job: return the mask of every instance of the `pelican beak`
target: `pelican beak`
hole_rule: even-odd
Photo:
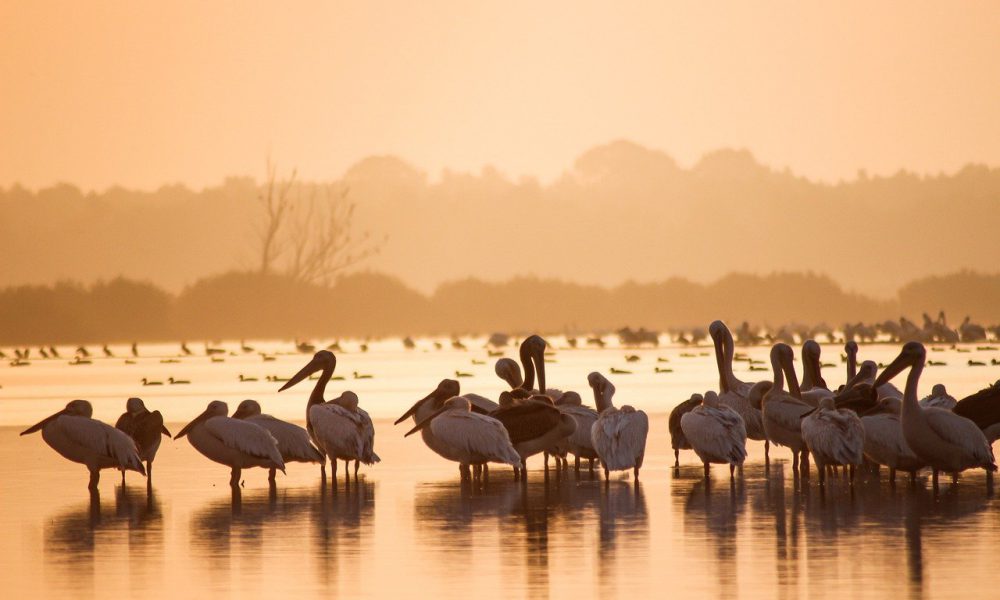
[[[728,383],[722,375],[725,371],[725,359],[722,345],[721,335],[713,331],[713,335],[712,335],[718,371],[720,375],[720,393],[724,394],[728,392]]]
[[[323,361],[315,358],[310,362],[291,378],[279,389],[279,392],[283,391],[297,384],[307,378],[312,374],[320,370],[324,367]],[[334,369],[336,364],[334,361]]]
[[[805,413],[800,416],[800,420],[805,418],[811,415],[817,411],[818,409],[819,411],[818,407],[817,407]]]
[[[20,433],[21,436],[27,435],[35,432],[41,429],[50,422],[59,417],[67,413],[68,412],[64,409],[44,419],[38,423],[32,426]]]
[[[245,410],[241,407],[237,407],[239,408],[230,416],[235,419],[243,419],[250,416],[250,410]]]
[[[207,419],[209,415],[207,410],[206,410],[184,427],[182,429],[174,438],[175,440],[183,437],[188,434],[190,430],[194,427]]]
[[[409,418],[426,402],[436,398],[440,389],[436,389],[418,401],[400,417],[393,424],[397,425]]]
[[[790,395],[800,400],[801,400],[801,391],[792,361],[792,357],[789,355],[784,355],[782,358],[782,367],[789,390]]]
[[[544,356],[546,345],[544,342],[542,344],[536,347],[533,359],[535,361],[535,365],[538,377],[539,392],[544,395],[546,391],[545,374],[545,361]]]
[[[161,425],[161,433],[169,438],[173,437],[169,430],[164,426],[166,425]]]
[[[877,388],[892,380],[893,378],[910,365],[910,360],[905,354],[901,353],[893,362],[889,364],[877,378],[872,388]]]
[[[406,437],[423,429],[429,425],[435,418],[450,408],[447,406],[443,406],[425,419],[417,424],[409,431],[403,436]]]

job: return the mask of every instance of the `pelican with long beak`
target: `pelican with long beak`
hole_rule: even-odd
[[[920,376],[925,364],[926,351],[923,345],[917,342],[906,343],[899,355],[878,377],[875,382],[876,387],[889,381],[906,368],[910,369],[903,394],[901,421],[904,437],[907,444],[914,454],[932,468],[933,486],[937,487],[938,471],[953,473],[953,481],[957,481],[958,473],[971,468],[981,468],[986,469],[988,484],[992,488],[992,474],[997,468],[991,447],[981,429],[972,421],[953,412],[938,408],[921,408],[916,397]]]
[[[770,390],[763,396],[762,413],[764,427],[768,440],[775,444],[791,448],[793,455],[793,473],[808,476],[808,448],[802,438],[801,429],[801,419],[811,412],[813,408],[801,400],[800,389],[792,362],[794,354],[792,350],[787,344],[780,343],[773,345],[770,356],[774,379]],[[788,382],[788,393],[784,388],[786,377]]]
[[[311,443],[309,434],[305,429],[299,426],[262,413],[260,405],[257,401],[249,399],[241,402],[231,418],[244,420],[266,429],[276,440],[279,452],[284,462],[309,462],[324,463],[325,459],[322,453]],[[269,482],[275,482],[276,468],[272,467],[269,471]]]
[[[406,435],[429,431],[437,446],[434,450],[444,458],[459,463],[462,481],[467,481],[471,479],[470,465],[480,465],[490,462],[506,463],[517,468],[522,462],[522,458],[512,445],[506,429],[500,421],[491,417],[473,412],[471,402],[466,398],[458,396],[445,400],[441,406],[420,420]]]
[[[313,359],[283,385],[278,391],[283,391],[306,379],[315,372],[321,372],[307,402],[306,415],[307,430],[315,445],[331,460],[331,474],[335,483],[337,475],[337,460],[345,460],[345,477],[350,478],[348,467],[350,461],[355,461],[355,479],[361,462],[367,465],[379,462],[379,458],[372,450],[374,443],[374,428],[368,414],[357,406],[357,395],[346,393],[334,401],[326,402],[324,398],[325,389],[335,370],[337,361],[333,352],[322,350],[314,354]],[[321,472],[325,481],[325,460]]]
[[[748,439],[764,441],[766,463],[769,459],[770,444],[766,435],[762,419],[761,409],[754,405],[750,397],[753,384],[739,380],[733,372],[733,363],[735,356],[735,347],[732,334],[724,322],[717,320],[710,324],[709,331],[714,347],[720,380],[719,399],[720,403],[733,409],[743,418]]]
[[[234,487],[239,486],[242,468],[260,467],[285,471],[285,465],[278,448],[276,439],[265,429],[251,422],[228,417],[228,407],[226,403],[218,400],[209,403],[206,409],[178,433],[174,439],[179,439],[186,436],[193,447],[210,460],[231,467],[230,485]]]
[[[140,398],[132,397],[126,401],[126,412],[121,415],[115,424],[115,428],[125,433],[134,440],[140,457],[146,464],[147,487],[151,485],[152,473],[152,463],[155,458],[163,436],[171,438],[171,434],[164,424],[163,417],[159,411],[149,411]],[[122,479],[124,484],[125,470],[122,470]]]
[[[54,450],[66,459],[86,465],[90,473],[89,490],[97,491],[101,469],[110,468],[135,471],[145,475],[146,473],[134,441],[126,434],[105,423],[92,418],[93,407],[87,400],[73,400],[68,403],[65,408],[23,431],[20,435],[27,435],[41,430],[43,440]]]

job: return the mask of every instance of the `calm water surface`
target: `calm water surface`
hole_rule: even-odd
[[[376,449],[384,462],[363,470],[360,482],[321,487],[316,466],[293,464],[269,491],[264,470],[244,471],[245,487],[235,497],[227,486],[228,470],[199,456],[186,441],[163,441],[149,495],[143,477],[130,473],[124,489],[115,473],[105,470],[98,497],[87,494],[85,468],[59,458],[37,435],[18,437],[18,432],[79,396],[93,401],[97,418],[113,423],[129,395],[140,395],[177,429],[216,397],[234,404],[247,396],[260,400],[266,412],[302,423],[308,385],[277,394],[265,375],[290,376],[307,360],[302,355],[280,355],[271,363],[253,355],[227,357],[223,364],[200,357],[164,364],[159,357],[176,353],[177,345],[153,347],[132,366],[119,359],[95,360],[93,365],[70,366],[64,361],[35,361],[30,367],[0,368],[0,462],[4,482],[0,495],[0,584],[10,597],[54,596],[87,597],[321,596],[370,597],[405,594],[444,597],[639,597],[644,596],[747,597],[995,597],[999,588],[1000,502],[987,494],[982,473],[970,473],[935,496],[924,479],[913,488],[869,480],[852,487],[835,480],[825,492],[791,477],[789,454],[783,450],[765,471],[760,444],[752,444],[744,477],[731,484],[726,469],[717,466],[707,486],[692,453],[682,453],[682,469],[673,471],[665,414],[676,403],[715,384],[714,359],[689,349],[644,350],[638,363],[625,363],[622,349],[559,351],[548,371],[553,386],[587,392],[585,376],[591,369],[632,368],[634,375],[613,376],[619,400],[651,412],[651,434],[640,484],[621,474],[608,484],[585,475],[542,473],[540,457],[532,460],[529,484],[513,483],[509,468],[496,467],[486,487],[462,487],[456,470],[390,421],[457,368],[475,375],[462,380],[464,389],[494,396],[503,388],[485,357],[485,350],[403,352],[397,342],[384,342],[367,353],[340,353],[338,371],[348,379],[331,383],[329,394],[352,388],[377,419]],[[999,353],[972,349],[969,354],[946,350],[929,356],[949,366],[926,369],[923,389],[940,380],[958,397],[1000,377],[1000,369],[965,367],[968,358],[987,361]],[[824,360],[838,364],[824,374],[833,386],[844,379],[836,347],[826,347]],[[193,381],[189,386],[141,387],[139,377],[163,379],[171,375]],[[894,347],[863,347],[861,357],[888,362]],[[239,373],[261,378],[258,383],[238,383]],[[653,374],[656,365],[673,367],[674,373]],[[374,375],[373,379],[351,380],[354,371]],[[737,372],[748,381],[768,374]],[[748,351],[763,360],[766,347]]]

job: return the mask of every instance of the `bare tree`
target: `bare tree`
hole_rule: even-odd
[[[330,184],[303,184],[296,181],[296,171],[285,181],[277,181],[276,169],[268,162],[268,180],[260,197],[264,210],[264,219],[259,231],[260,273],[280,272],[298,281],[326,285],[330,284],[336,274],[370,257],[379,251],[382,241],[374,241],[369,232],[353,234],[356,204],[348,199],[349,188]]]

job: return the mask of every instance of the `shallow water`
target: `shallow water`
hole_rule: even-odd
[[[330,392],[353,388],[377,420],[376,448],[384,462],[363,470],[360,482],[321,487],[316,466],[293,464],[271,492],[263,470],[244,471],[245,486],[235,498],[227,486],[228,470],[199,456],[186,441],[164,442],[154,467],[152,495],[141,476],[130,472],[124,489],[116,473],[105,470],[96,499],[87,493],[85,468],[59,458],[37,435],[20,437],[16,433],[79,396],[94,401],[96,418],[114,422],[130,394],[165,412],[171,428],[178,428],[214,399],[258,398],[267,412],[301,422],[309,386],[305,384],[277,395],[275,382],[237,383],[238,374],[289,376],[308,360],[303,355],[283,355],[266,364],[257,356],[228,357],[224,364],[201,357],[167,365],[148,357],[131,366],[116,358],[71,368],[65,361],[35,361],[30,367],[0,368],[0,463],[4,480],[0,501],[0,585],[10,597],[207,596],[319,596],[372,597],[403,594],[444,597],[628,597],[662,595],[729,597],[992,597],[1000,583],[996,562],[1000,527],[1000,501],[987,495],[983,473],[972,471],[934,495],[925,479],[891,488],[886,481],[832,482],[826,491],[790,476],[789,454],[781,448],[767,471],[762,463],[762,446],[753,442],[744,475],[732,484],[724,467],[716,467],[707,486],[692,453],[682,453],[682,468],[674,473],[664,413],[693,392],[712,388],[716,378],[712,357],[681,358],[679,348],[640,351],[639,363],[625,363],[623,349],[559,351],[547,370],[552,385],[584,391],[587,371],[632,368],[634,375],[612,376],[620,400],[651,412],[651,433],[640,484],[619,473],[608,483],[571,473],[543,475],[540,457],[532,459],[528,486],[513,482],[508,467],[495,467],[485,487],[462,487],[456,470],[382,417],[395,417],[456,369],[475,373],[461,382],[467,390],[496,396],[503,384],[492,375],[492,363],[471,365],[471,358],[486,359],[485,350],[406,352],[387,341],[364,353],[339,353],[338,373],[369,372],[373,379],[332,382]],[[958,397],[998,377],[998,367],[965,367],[968,358],[988,361],[997,352],[959,353],[950,350],[929,355],[950,365],[926,369],[924,389],[941,380]],[[141,387],[139,377],[192,379],[190,386]],[[896,348],[863,347],[862,357],[887,362]],[[834,385],[844,380],[840,365],[825,376]],[[839,363],[837,348],[827,347],[825,360]],[[674,373],[653,374],[655,365],[673,367]],[[762,360],[768,349],[755,348],[749,354]]]

